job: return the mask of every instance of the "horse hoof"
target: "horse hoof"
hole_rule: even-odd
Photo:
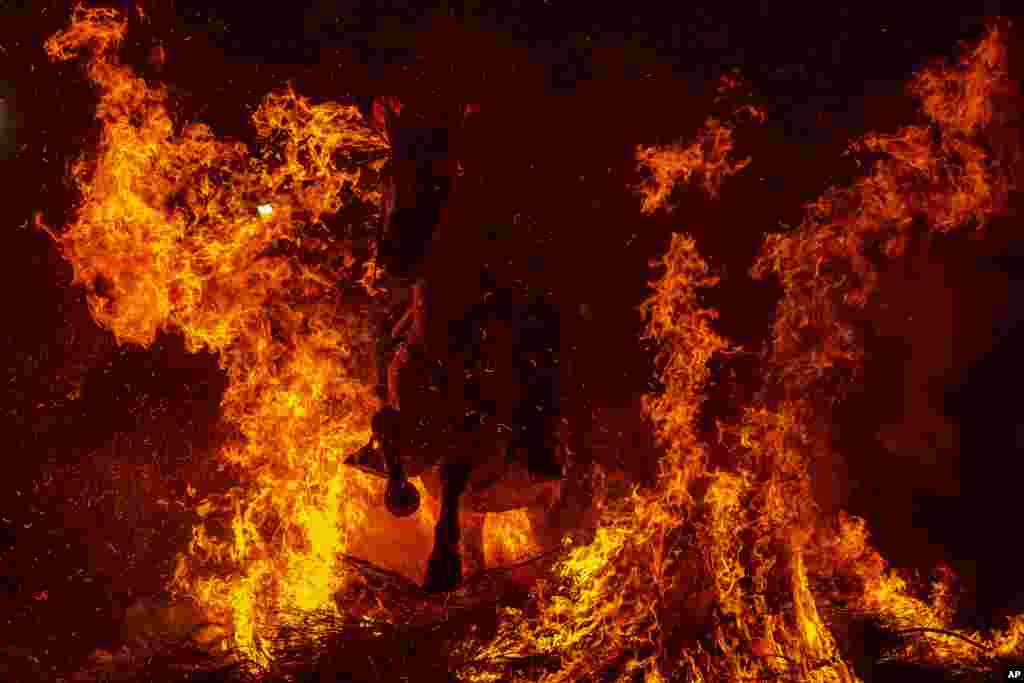
[[[435,552],[430,557],[423,589],[429,593],[444,593],[454,591],[461,583],[462,576],[461,567],[461,560],[457,551]]]
[[[417,512],[420,506],[420,496],[414,485],[403,479],[389,479],[385,494],[385,505],[389,512],[396,517],[407,517]]]

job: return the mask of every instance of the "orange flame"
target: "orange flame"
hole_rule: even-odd
[[[703,190],[712,198],[716,198],[725,179],[741,171],[749,165],[751,158],[737,160],[733,158],[735,124],[708,117],[696,140],[687,146],[680,143],[662,146],[638,146],[635,153],[639,171],[648,170],[653,176],[637,188],[642,198],[641,211],[646,215],[666,206],[671,192],[676,185],[688,183],[695,175],[701,177]],[[735,74],[726,74],[719,83],[717,101],[741,86],[741,82]],[[757,122],[764,122],[765,116],[763,111],[751,105],[736,107],[732,115],[734,121],[744,115]]]
[[[819,583],[829,577],[845,576],[843,600],[889,624],[947,630],[952,600],[948,578],[934,585],[930,602],[916,598],[868,544],[864,522],[841,513],[835,521],[816,507],[811,491],[810,458],[828,457],[828,442],[817,431],[830,423],[821,407],[835,404],[835,378],[849,384],[865,361],[844,307],[863,306],[879,292],[874,263],[864,255],[867,234],[888,236],[887,255],[899,254],[913,221],[939,231],[984,223],[1003,208],[1012,170],[993,163],[978,138],[994,118],[991,100],[1005,85],[1005,51],[1001,28],[994,27],[957,67],[925,70],[912,85],[932,123],[908,128],[893,136],[869,135],[859,145],[887,156],[850,189],[833,189],[809,207],[807,220],[798,230],[769,237],[753,273],[778,275],[784,288],[765,371],[770,385],[781,387],[781,399],[748,406],[738,424],[720,424],[716,450],[699,440],[695,427],[712,358],[734,350],[708,326],[717,313],[698,306],[696,291],[716,284],[691,239],[676,235],[663,260],[665,271],[645,305],[647,335],[659,342],[664,393],[644,398],[665,450],[656,487],[606,505],[594,542],[572,550],[559,566],[559,582],[538,589],[532,615],[511,609],[496,637],[477,646],[481,660],[551,652],[561,658],[560,670],[529,678],[547,683],[588,679],[661,681],[671,677],[696,681],[780,678],[815,681],[854,681],[819,606],[833,598]],[[704,190],[714,195],[722,179],[748,162],[725,163],[732,139],[709,122],[710,155],[703,144],[662,154],[641,148],[638,158],[652,166],[656,179],[645,189],[644,213],[662,206],[675,180],[687,181],[704,174]],[[961,634],[983,647],[937,632],[921,632],[900,655],[904,658],[969,665],[1024,651],[1024,614],[993,635]],[[466,680],[486,680],[487,672],[470,671]]]
[[[485,519],[483,532],[485,564],[490,567],[508,565],[536,555],[542,550],[538,545],[527,511],[521,509],[505,512],[488,514]]]
[[[126,23],[115,10],[77,8],[69,28],[51,37],[45,46],[52,60],[69,60],[89,49],[88,75],[101,92],[97,113],[103,131],[96,156],[79,160],[72,171],[82,198],[74,222],[55,241],[73,267],[75,282],[86,287],[92,315],[122,342],[149,346],[161,331],[181,332],[190,351],[214,350],[230,381],[223,400],[223,418],[236,425],[241,438],[219,453],[224,467],[233,466],[241,481],[228,494],[201,502],[190,548],[179,560],[172,588],[197,598],[213,617],[233,622],[235,643],[245,655],[265,665],[269,657],[260,644],[263,626],[282,615],[334,606],[332,597],[349,580],[337,556],[366,539],[381,485],[354,470],[339,467],[339,458],[366,440],[373,401],[366,384],[370,340],[362,316],[339,305],[339,286],[349,277],[334,257],[352,263],[350,244],[311,235],[322,216],[340,211],[343,185],[379,213],[381,194],[377,168],[361,168],[347,161],[355,154],[386,150],[386,142],[363,121],[356,108],[330,103],[314,105],[290,90],[268,95],[251,120],[267,151],[258,155],[239,143],[217,139],[206,125],[177,126],[170,110],[166,88],[149,85],[117,62],[115,52],[125,35]],[[428,520],[423,516],[395,533],[417,533],[427,548]],[[304,262],[275,254],[284,249],[302,249]]]
[[[947,579],[935,583],[930,601],[916,597],[870,546],[862,519],[823,516],[811,497],[810,461],[830,454],[818,426],[826,424],[836,385],[849,386],[865,360],[847,313],[879,295],[877,265],[867,255],[866,238],[881,236],[888,257],[900,254],[914,224],[938,232],[983,225],[1003,209],[1011,170],[997,165],[980,139],[997,119],[992,98],[1006,86],[1004,35],[998,26],[954,68],[930,67],[910,85],[930,122],[889,135],[870,135],[853,147],[881,153],[885,158],[850,188],[831,190],[811,205],[799,229],[769,237],[753,273],[778,276],[784,287],[764,372],[781,398],[748,406],[737,424],[721,424],[716,446],[702,442],[696,427],[714,359],[737,351],[711,328],[718,313],[700,306],[699,291],[718,284],[689,236],[674,236],[643,310],[647,337],[659,344],[658,366],[665,390],[643,400],[664,449],[656,486],[606,503],[594,541],[570,549],[525,611],[507,610],[497,634],[486,643],[465,642],[482,660],[551,652],[562,660],[558,671],[535,676],[546,683],[599,679],[663,681],[676,676],[699,681],[790,677],[813,681],[854,681],[818,606],[832,597],[818,586],[823,579],[843,578],[842,598],[885,622],[947,630],[953,597]],[[182,128],[173,121],[165,88],[148,85],[114,59],[127,27],[115,10],[77,8],[69,28],[45,43],[51,58],[64,61],[91,49],[88,75],[100,89],[101,142],[95,157],[80,160],[72,171],[82,197],[74,222],[55,240],[87,291],[93,316],[122,343],[151,344],[161,330],[182,333],[190,350],[214,350],[230,380],[222,408],[241,436],[218,455],[241,479],[228,494],[199,501],[191,548],[179,558],[173,588],[198,598],[211,615],[231,621],[236,646],[257,663],[267,664],[266,630],[300,612],[333,607],[332,597],[350,583],[338,555],[359,547],[380,549],[379,483],[337,466],[340,456],[365,441],[373,401],[363,380],[369,341],[361,315],[338,304],[339,285],[353,280],[344,268],[275,255],[283,246],[353,260],[348,245],[310,237],[306,228],[339,209],[342,186],[379,210],[381,197],[375,173],[338,161],[356,153],[384,150],[387,143],[349,106],[310,103],[290,90],[268,96],[252,119],[269,152],[256,155],[242,144],[219,140],[201,123]],[[699,178],[710,195],[751,161],[732,159],[733,127],[712,118],[690,147],[638,148],[637,159],[655,178],[641,189],[645,214],[664,206],[674,184]],[[941,633],[923,633],[899,654],[906,659],[975,663],[1024,651],[1023,615],[999,633],[962,635],[985,645],[987,651]],[[531,542],[525,513],[490,518],[489,562],[519,556]],[[389,523],[396,534],[430,536],[430,505],[409,524]],[[459,676],[485,681],[469,666]]]

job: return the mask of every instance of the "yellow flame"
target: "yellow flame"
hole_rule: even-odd
[[[337,558],[366,527],[365,512],[380,488],[363,475],[338,466],[340,457],[365,441],[373,400],[362,380],[369,351],[363,318],[338,306],[337,283],[348,277],[328,257],[338,254],[351,264],[349,245],[338,240],[311,237],[308,227],[342,208],[340,190],[348,184],[359,200],[379,211],[381,192],[375,171],[344,164],[353,154],[385,150],[386,142],[366,126],[356,108],[330,103],[314,105],[290,90],[268,95],[251,119],[267,150],[256,155],[240,143],[217,139],[203,123],[180,127],[173,119],[166,89],[146,83],[116,61],[116,49],[125,36],[126,22],[115,10],[75,8],[70,27],[47,40],[46,49],[53,60],[67,60],[91,50],[87,73],[101,93],[96,115],[103,127],[98,151],[79,160],[72,171],[82,197],[74,221],[56,240],[87,295],[94,319],[114,332],[117,342],[151,345],[160,330],[182,333],[190,351],[214,350],[230,382],[222,404],[224,418],[238,427],[241,438],[219,453],[225,466],[236,466],[241,482],[225,496],[200,502],[196,510],[204,521],[194,529],[189,551],[179,558],[172,588],[199,598],[211,616],[231,618],[236,645],[258,664],[270,661],[260,624],[273,624],[277,616],[333,606],[332,597],[347,581]],[[309,257],[302,262],[279,255],[281,248],[302,250]]]

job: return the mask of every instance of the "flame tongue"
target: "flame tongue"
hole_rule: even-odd
[[[242,481],[224,497],[208,500],[197,509],[206,521],[195,529],[189,550],[180,559],[172,587],[198,598],[209,613],[232,621],[237,645],[250,657],[263,662],[256,625],[270,623],[280,615],[333,606],[332,596],[348,581],[336,558],[360,538],[380,487],[352,469],[338,467],[338,458],[367,439],[367,420],[374,403],[360,375],[368,357],[368,337],[360,317],[337,306],[338,285],[351,275],[328,255],[350,264],[354,257],[344,244],[307,237],[302,228],[339,209],[343,186],[379,215],[380,186],[374,170],[337,166],[338,159],[387,151],[385,140],[366,126],[356,109],[331,103],[314,105],[289,90],[269,95],[253,115],[253,126],[270,151],[256,156],[239,143],[218,139],[201,123],[179,129],[169,114],[166,89],[148,85],[114,59],[126,24],[113,10],[77,8],[69,28],[46,41],[52,59],[65,60],[91,49],[88,73],[101,92],[96,115],[104,127],[96,157],[77,162],[73,172],[82,197],[75,222],[57,240],[79,283],[86,287],[94,318],[114,333],[118,342],[151,345],[160,329],[181,332],[190,351],[215,350],[230,382],[223,400],[223,417],[237,426],[242,438],[219,453],[225,464],[237,465]],[[279,253],[281,244],[305,247],[315,263],[301,265]]]

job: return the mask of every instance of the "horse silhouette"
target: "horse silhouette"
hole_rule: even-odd
[[[491,290],[459,320],[448,323],[448,352],[445,360],[420,359],[414,371],[403,376],[402,409],[395,424],[377,427],[395,434],[403,470],[386,495],[407,498],[389,502],[389,510],[416,510],[419,496],[405,478],[419,476],[429,494],[440,500],[440,511],[424,588],[432,592],[447,592],[460,585],[462,572],[460,512],[472,519],[463,545],[478,566],[483,564],[481,521],[485,514],[526,508],[534,532],[547,542],[556,542],[587,504],[579,479],[586,476],[587,459],[572,446],[572,423],[561,414],[560,312],[544,295],[507,289]],[[390,476],[384,458],[375,451],[363,451],[346,462],[382,478]],[[561,466],[565,476],[538,476],[531,472],[531,460],[553,460]],[[577,514],[566,512],[572,506]]]

